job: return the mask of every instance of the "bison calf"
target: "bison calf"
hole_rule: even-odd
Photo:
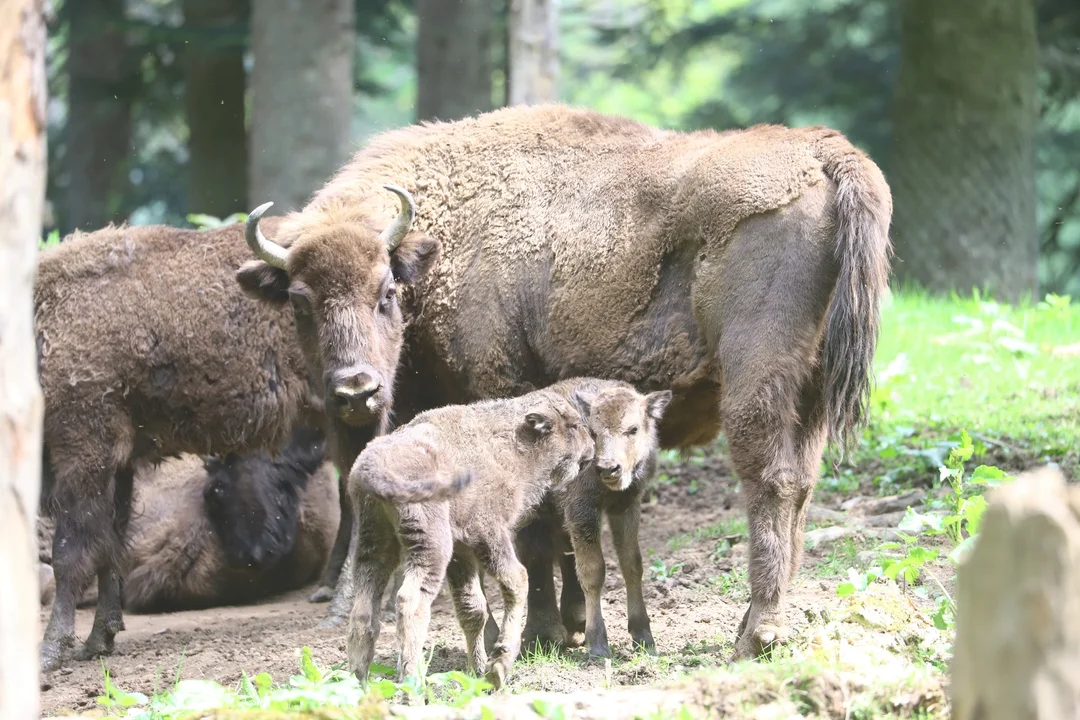
[[[469,669],[485,668],[489,681],[499,688],[519,651],[528,583],[526,571],[517,558],[513,541],[515,528],[551,488],[573,480],[593,458],[593,443],[582,421],[582,406],[551,390],[541,390],[510,399],[447,407],[424,412],[391,434],[373,440],[358,457],[346,483],[357,514],[352,567],[355,598],[349,622],[348,651],[351,670],[365,682],[380,627],[378,607],[385,585],[404,555],[403,583],[397,597],[398,673],[402,678],[418,672],[433,601],[445,577],[450,586],[457,618],[465,634]],[[479,565],[496,578],[504,599],[504,618],[489,663],[484,643],[478,641],[487,617]]]
[[[627,592],[628,628],[634,643],[650,652],[656,652],[642,591],[643,568],[638,537],[641,498],[657,467],[658,426],[672,397],[670,390],[642,395],[626,382],[567,380],[549,388],[564,395],[573,395],[584,409],[587,426],[595,442],[595,460],[575,482],[554,487],[544,508],[555,518],[538,517],[536,523],[556,531],[556,543],[542,541],[533,546],[524,532],[517,545],[531,573],[546,576],[530,599],[529,619],[525,634],[526,642],[538,640],[561,644],[565,630],[573,634],[584,631],[584,640],[591,655],[609,656],[610,652],[600,603],[605,579],[605,564],[601,543],[601,519],[606,514]],[[553,550],[572,546],[574,561],[563,567],[564,590],[561,623],[558,619],[551,576]],[[574,564],[585,602],[582,614],[572,574]]]
[[[301,427],[276,459],[263,451],[244,456],[230,455],[202,461],[189,457],[166,464],[142,487],[130,538],[132,562],[123,587],[124,609],[136,612],[163,612],[248,602],[313,583],[328,560],[336,535],[339,520],[338,487],[331,465],[325,462],[325,444],[321,434]]]

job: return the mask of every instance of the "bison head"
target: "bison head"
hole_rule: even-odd
[[[287,249],[266,238],[258,227],[259,219],[272,202],[255,209],[246,221],[246,238],[258,260],[248,262],[238,270],[237,279],[247,294],[271,303],[292,303],[301,346],[311,369],[322,382],[327,415],[353,428],[369,427],[383,422],[391,405],[393,384],[404,340],[404,321],[397,297],[399,286],[412,283],[429,269],[440,246],[439,241],[410,230],[415,214],[414,201],[406,189],[385,185],[401,199],[401,214],[387,227],[381,230],[356,221],[329,223],[298,237]]]

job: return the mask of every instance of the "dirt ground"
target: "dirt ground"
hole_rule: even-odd
[[[519,660],[510,677],[510,690],[572,691],[588,687],[646,684],[692,668],[723,665],[729,656],[734,635],[748,600],[744,528],[736,481],[722,456],[697,456],[665,468],[644,506],[641,543],[646,565],[646,598],[660,658],[654,661],[630,654],[623,586],[605,529],[605,555],[609,558],[604,610],[614,657],[609,669],[601,662],[587,660],[582,650]],[[318,629],[327,605],[307,603],[307,588],[254,605],[157,615],[125,615],[126,630],[117,637],[115,654],[104,661],[114,683],[125,690],[150,694],[171,684],[177,677],[213,679],[234,686],[243,672],[269,672],[277,683],[297,672],[300,647],[311,646],[316,663],[325,666],[345,660],[345,629]],[[830,566],[838,563],[834,550],[810,549],[787,603],[789,622],[796,632],[836,599],[837,578],[829,576]],[[42,713],[52,715],[92,709],[104,683],[101,662],[70,662],[49,679],[50,685],[42,694]],[[427,648],[434,648],[430,672],[465,668],[464,641],[445,588],[436,601]],[[375,661],[394,666],[395,627],[384,623]],[[77,632],[83,639],[91,628],[93,607],[78,611]],[[818,496],[816,517],[827,516],[842,498]],[[490,581],[486,592],[500,619],[501,608],[496,587]],[[675,572],[652,569],[654,556],[666,567],[683,562]],[[41,611],[42,628],[48,619],[48,607]]]

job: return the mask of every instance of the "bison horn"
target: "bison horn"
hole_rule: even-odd
[[[383,188],[397,195],[401,202],[401,212],[393,222],[381,233],[380,238],[386,245],[389,252],[394,252],[410,229],[415,216],[415,204],[413,198],[407,190],[393,185],[383,185]]]
[[[245,223],[245,233],[246,241],[256,257],[277,268],[285,270],[288,253],[288,250],[267,239],[259,228],[259,220],[266,210],[272,206],[274,202],[267,202],[251,211]]]

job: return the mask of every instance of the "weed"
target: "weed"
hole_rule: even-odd
[[[48,233],[48,235],[43,239],[39,239],[39,250],[46,250],[57,246],[60,244],[61,238],[58,230],[54,229]]]
[[[647,553],[651,559],[650,570],[654,579],[666,580],[672,577],[681,569],[684,564],[682,561],[676,562],[669,565],[650,548]]]
[[[929,564],[939,557],[939,550],[925,547],[920,541],[930,536],[945,536],[952,548],[947,557],[955,564],[960,563],[974,544],[987,502],[981,493],[984,486],[994,486],[1009,479],[1008,475],[996,467],[981,465],[965,478],[965,463],[973,457],[975,447],[968,433],[962,430],[960,442],[950,450],[939,472],[939,482],[945,483],[948,490],[943,501],[944,513],[920,513],[909,508],[897,529],[901,542],[882,543],[877,549],[884,555],[881,564],[862,572],[848,568],[849,581],[838,585],[837,594],[842,597],[867,588],[869,584],[882,577],[894,582],[899,579],[905,587],[916,582],[922,572],[929,576],[941,592],[933,618],[935,626],[942,630],[955,628],[955,604],[944,584],[929,568]]]
[[[246,220],[248,214],[240,212],[229,216],[225,218],[219,218],[211,215],[198,213],[188,214],[186,218],[188,222],[195,226],[198,230],[203,231],[210,229],[214,229],[238,222],[242,222]]]

